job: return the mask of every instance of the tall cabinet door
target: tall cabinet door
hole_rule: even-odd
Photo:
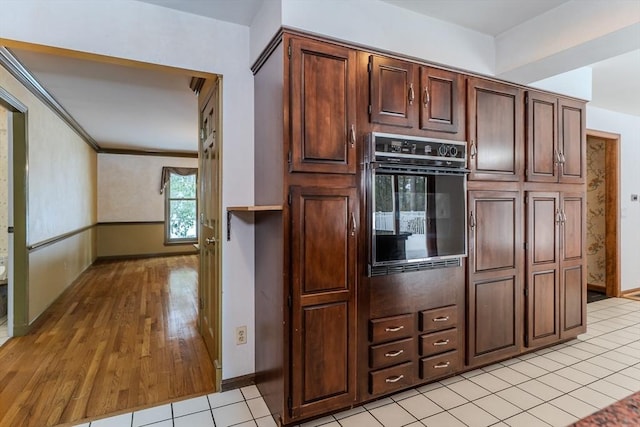
[[[526,115],[527,130],[526,135],[526,180],[534,182],[557,182],[560,159],[560,152],[558,147],[557,104],[557,97],[533,91],[527,92]]]
[[[356,173],[356,52],[350,49],[306,39],[294,38],[291,41],[291,125],[291,170],[298,172],[339,173]]]
[[[372,123],[402,127],[414,127],[416,118],[416,107],[419,101],[418,92],[416,65],[412,63],[385,57],[371,55],[369,59],[370,85],[370,103],[369,107],[370,119]]]
[[[527,282],[525,290],[526,302],[526,328],[525,343],[529,348],[552,343],[560,338],[560,326],[559,229],[561,219],[559,193],[529,192],[527,196]]]
[[[352,404],[356,397],[356,338],[355,319],[356,267],[358,203],[356,188],[292,187],[291,226],[292,303],[291,308],[291,382],[290,391],[292,420],[315,415]]]
[[[559,147],[561,158],[561,164],[559,182],[564,183],[576,183],[580,184],[585,183],[586,165],[586,145],[585,122],[585,106],[583,102],[563,99],[559,99]]]
[[[520,351],[522,338],[522,218],[521,211],[522,201],[519,191],[469,191],[469,220],[468,299],[467,364],[472,366],[484,364],[516,354]]]
[[[560,337],[564,339],[586,332],[586,297],[587,293],[586,280],[585,246],[586,232],[586,208],[585,195],[581,193],[563,193],[561,199],[561,248],[560,295],[561,312],[560,327]]]
[[[454,72],[427,67],[421,67],[421,92],[420,125],[421,129],[434,132],[434,136],[450,139],[464,140],[466,136],[465,109],[465,100],[464,77],[460,74]]]
[[[519,88],[500,83],[470,77],[467,81],[467,111],[469,148],[468,153],[469,163],[471,171],[468,179],[479,180],[519,181],[522,174],[523,142],[523,93]]]

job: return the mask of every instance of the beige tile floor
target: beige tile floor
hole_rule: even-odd
[[[519,427],[534,426],[566,426],[612,403],[640,390],[640,302],[624,299],[607,299],[588,304],[588,332],[571,341],[394,395],[350,410],[334,414],[302,425],[302,427],[420,427],[424,426],[463,427],[507,426]],[[250,387],[198,397],[144,410],[95,421],[81,426],[100,427],[228,427],[272,427],[276,425],[256,387]]]

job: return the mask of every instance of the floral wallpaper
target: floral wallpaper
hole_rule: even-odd
[[[8,236],[7,232],[8,222],[8,150],[8,123],[7,110],[0,106],[0,257],[4,257],[8,255]]]
[[[587,283],[592,285],[605,286],[606,282],[605,221],[605,200],[606,196],[605,187],[605,141],[600,139],[588,138],[587,145],[587,267]]]

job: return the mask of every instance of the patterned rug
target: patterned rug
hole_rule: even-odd
[[[633,426],[636,427],[640,425],[640,391],[609,406],[573,424],[574,427],[592,427],[596,426],[601,427]]]

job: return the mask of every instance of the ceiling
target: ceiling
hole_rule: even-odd
[[[16,49],[12,49],[13,53],[49,92],[102,148],[129,149],[151,151],[197,151],[197,99],[189,87],[190,76],[167,71],[127,67]],[[382,1],[486,34],[496,36],[528,20],[563,4],[568,0],[382,0]],[[592,65],[593,81],[593,96],[591,104],[607,109],[640,116],[640,50],[636,50]],[[242,25],[250,25],[263,0],[138,0],[143,2]]]

